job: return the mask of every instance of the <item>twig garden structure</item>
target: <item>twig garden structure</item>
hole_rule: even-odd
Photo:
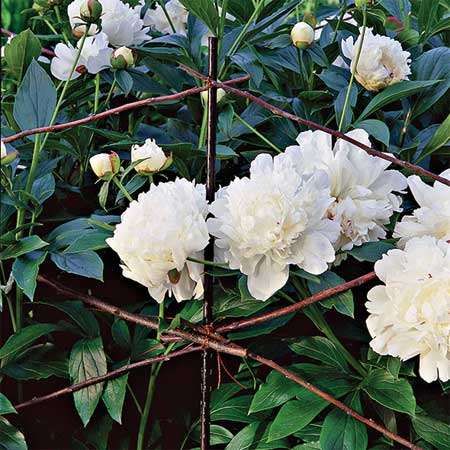
[[[288,379],[320,397],[360,422],[407,448],[420,449],[418,446],[370,419],[363,416],[326,392],[318,388],[293,372],[282,367],[273,360],[266,358],[230,341],[224,334],[232,331],[257,325],[300,310],[310,305],[374,280],[376,276],[373,271],[350,281],[300,300],[289,306],[276,309],[258,316],[227,323],[214,324],[212,315],[213,295],[213,276],[205,274],[204,317],[202,326],[189,323],[187,328],[168,329],[161,332],[161,341],[179,341],[187,346],[168,354],[130,364],[101,376],[70,386],[47,395],[17,404],[15,408],[19,410],[72,393],[97,383],[115,378],[135,369],[195,352],[201,352],[202,356],[202,397],[200,418],[201,430],[201,448],[205,450],[209,448],[210,427],[209,398],[211,387],[210,374],[214,352],[251,359],[278,372]],[[189,68],[183,67],[189,74],[202,80],[205,84],[200,87],[194,87],[178,93],[133,102],[70,122],[22,131],[4,138],[6,144],[34,134],[56,132],[93,122],[122,112],[159,103],[172,102],[208,90],[208,134],[206,162],[207,171],[206,180],[207,201],[213,201],[215,186],[214,174],[217,118],[217,89],[221,88],[228,92],[253,102],[279,116],[289,119],[307,127],[324,131],[337,138],[345,140],[372,155],[385,159],[413,173],[450,185],[450,181],[432,173],[420,167],[369,147],[339,132],[289,113],[248,92],[231,86],[249,80],[248,75],[223,82],[217,82],[217,38],[210,38],[209,71],[208,77],[198,73]],[[159,329],[158,321],[148,317],[128,312],[92,296],[71,289],[42,275],[38,275],[38,282],[50,288],[63,297],[79,299],[91,307],[129,322],[155,330]],[[204,257],[211,262],[214,258],[214,243],[210,242]]]

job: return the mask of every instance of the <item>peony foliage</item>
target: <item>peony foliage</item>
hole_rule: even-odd
[[[0,346],[0,447],[8,449],[48,448],[143,449],[199,448],[199,357],[195,353],[78,390],[64,400],[51,400],[16,416],[14,406],[22,401],[106,374],[122,366],[185,348],[189,343],[167,337],[168,331],[202,325],[204,294],[213,275],[213,322],[206,332],[229,322],[266,314],[373,271],[370,283],[339,293],[291,313],[224,334],[228,344],[239,343],[279,363],[356,411],[423,449],[447,450],[450,439],[447,401],[450,364],[450,186],[369,153],[345,139],[353,139],[370,149],[413,164],[450,180],[448,94],[450,86],[449,7],[444,1],[230,0],[44,0],[8,2],[2,2],[1,70],[2,74],[0,268],[0,309],[3,341]],[[300,386],[254,361],[218,356],[211,402],[211,449],[313,449],[382,450],[399,445]],[[206,83],[194,73],[207,74],[209,36],[219,38],[218,79],[224,81],[245,76],[249,78],[236,86],[294,115],[334,131],[335,135],[280,117],[249,100],[218,88],[215,200],[206,195],[207,114],[208,90],[158,103],[147,99],[174,94]],[[112,305],[158,321],[158,331],[89,308],[80,301],[82,295],[94,295]],[[64,295],[44,286],[43,278],[80,293],[80,298]],[[14,134],[37,127],[51,127],[40,133],[13,138]],[[86,118],[81,124],[55,131],[52,126]]]

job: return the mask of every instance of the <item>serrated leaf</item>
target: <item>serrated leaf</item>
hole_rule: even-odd
[[[69,362],[69,371],[72,383],[79,383],[88,379],[99,376],[104,375],[107,370],[106,359],[101,338],[100,337],[93,339],[84,339],[76,343],[72,349]],[[74,393],[73,395],[76,409],[85,427],[93,414],[102,394],[103,383],[97,383]]]

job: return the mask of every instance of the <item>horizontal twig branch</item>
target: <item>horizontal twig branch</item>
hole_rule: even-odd
[[[159,362],[171,360],[176,357],[201,350],[201,347],[197,346],[190,346],[183,349],[164,355],[151,358],[125,365],[104,375],[88,379],[84,381],[61,389],[40,397],[36,397],[30,400],[21,403],[14,406],[17,411],[34,405],[70,394],[98,383],[117,378],[135,369],[143,367]]]
[[[69,122],[48,126],[39,127],[22,131],[18,133],[2,138],[4,143],[10,143],[28,136],[38,134],[62,131],[78,126],[88,124],[123,112],[156,104],[164,103],[182,99],[188,96],[195,95],[209,89],[209,85],[199,87],[195,87],[176,93],[157,97],[153,97],[133,102],[127,103],[118,107],[114,108],[76,120]],[[226,85],[238,83],[248,80],[248,76],[228,80],[222,84]]]
[[[338,294],[359,286],[376,279],[376,275],[375,272],[371,272],[364,275],[334,287],[326,289],[286,307],[276,309],[276,310],[262,314],[258,316],[246,319],[235,321],[215,328],[216,333],[221,333],[228,332],[260,324],[300,310],[314,303],[321,301]]]
[[[339,131],[334,130],[309,120],[297,116],[281,109],[248,92],[227,85],[223,83],[212,83],[212,84],[238,96],[245,98],[253,102],[270,111],[274,114],[296,122],[310,128],[323,131],[337,138],[342,139],[360,148],[369,154],[383,159],[408,170],[413,173],[436,180],[450,187],[450,180],[439,176],[417,165],[402,160],[383,152],[374,149],[350,137]]]
[[[294,373],[284,368],[273,361],[249,351],[245,348],[233,343],[218,342],[217,340],[206,336],[175,329],[166,331],[163,333],[173,336],[180,337],[186,340],[199,344],[205,348],[210,348],[219,352],[245,358],[250,358],[280,373],[297,384],[312,392],[367,426],[383,434],[387,437],[413,450],[422,450],[421,448],[398,435],[388,430],[381,425],[361,415],[329,394],[319,389]],[[146,317],[131,313],[122,309],[108,304],[96,298],[76,291],[66,287],[60,283],[49,280],[41,275],[39,275],[37,280],[56,290],[58,293],[70,298],[76,298],[101,311],[112,314],[117,317],[152,329],[157,329],[158,325],[156,321]]]

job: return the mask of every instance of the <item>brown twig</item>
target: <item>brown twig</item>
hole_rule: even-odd
[[[295,312],[310,305],[351,289],[376,279],[376,275],[375,272],[371,272],[364,275],[334,287],[326,289],[317,293],[294,304],[268,312],[252,318],[240,320],[214,328],[217,333],[223,333],[249,327]]]
[[[415,450],[423,450],[407,440],[385,428],[372,420],[361,415],[327,393],[319,389],[294,373],[282,367],[273,361],[251,352],[245,348],[233,343],[224,344],[204,336],[186,332],[179,330],[169,330],[163,332],[193,342],[220,352],[237,356],[244,358],[250,358],[277,371],[289,379],[322,398],[353,417],[367,426],[372,428],[408,448]],[[109,313],[125,320],[153,329],[158,329],[158,324],[149,318],[130,313],[120,308],[108,304],[94,297],[70,289],[59,283],[51,281],[39,274],[38,281],[47,285],[53,288],[59,293],[70,298],[76,298],[104,312]]]
[[[416,450],[422,450],[421,447],[417,446],[405,439],[382,426],[374,421],[363,416],[329,394],[319,389],[294,373],[284,368],[272,360],[250,352],[247,352],[247,356],[252,359],[271,368],[283,375],[288,379],[303,387],[313,393],[335,406],[347,414],[365,425],[381,433],[387,437],[399,443],[408,448]]]
[[[101,376],[91,378],[84,381],[64,388],[44,396],[34,398],[16,405],[13,407],[17,410],[20,410],[29,406],[31,406],[69,394],[70,394],[98,383],[117,378],[135,369],[147,366],[158,362],[171,360],[176,357],[201,350],[201,347],[196,346],[196,347],[191,346],[168,354],[147,359],[134,363],[129,364],[107,373]]]
[[[10,143],[28,136],[38,134],[62,131],[78,126],[83,125],[103,119],[107,117],[127,111],[155,104],[163,103],[176,100],[179,100],[191,95],[194,95],[209,89],[209,85],[199,87],[195,87],[173,94],[156,97],[153,97],[129,103],[95,114],[69,122],[48,126],[39,127],[22,131],[18,133],[2,138],[4,143]],[[222,84],[226,85],[238,83],[248,80],[248,76],[247,76],[229,80]]]
[[[343,133],[329,128],[309,120],[301,118],[293,114],[287,112],[261,99],[246,91],[234,88],[223,83],[212,83],[215,85],[222,88],[226,91],[233,93],[238,96],[245,98],[253,102],[270,111],[274,114],[291,120],[310,128],[323,131],[337,138],[342,139],[360,148],[369,154],[386,160],[394,164],[404,168],[416,174],[436,180],[446,185],[450,186],[450,180],[439,176],[417,165],[399,159],[386,153],[379,151],[367,146],[360,142],[348,136]]]

